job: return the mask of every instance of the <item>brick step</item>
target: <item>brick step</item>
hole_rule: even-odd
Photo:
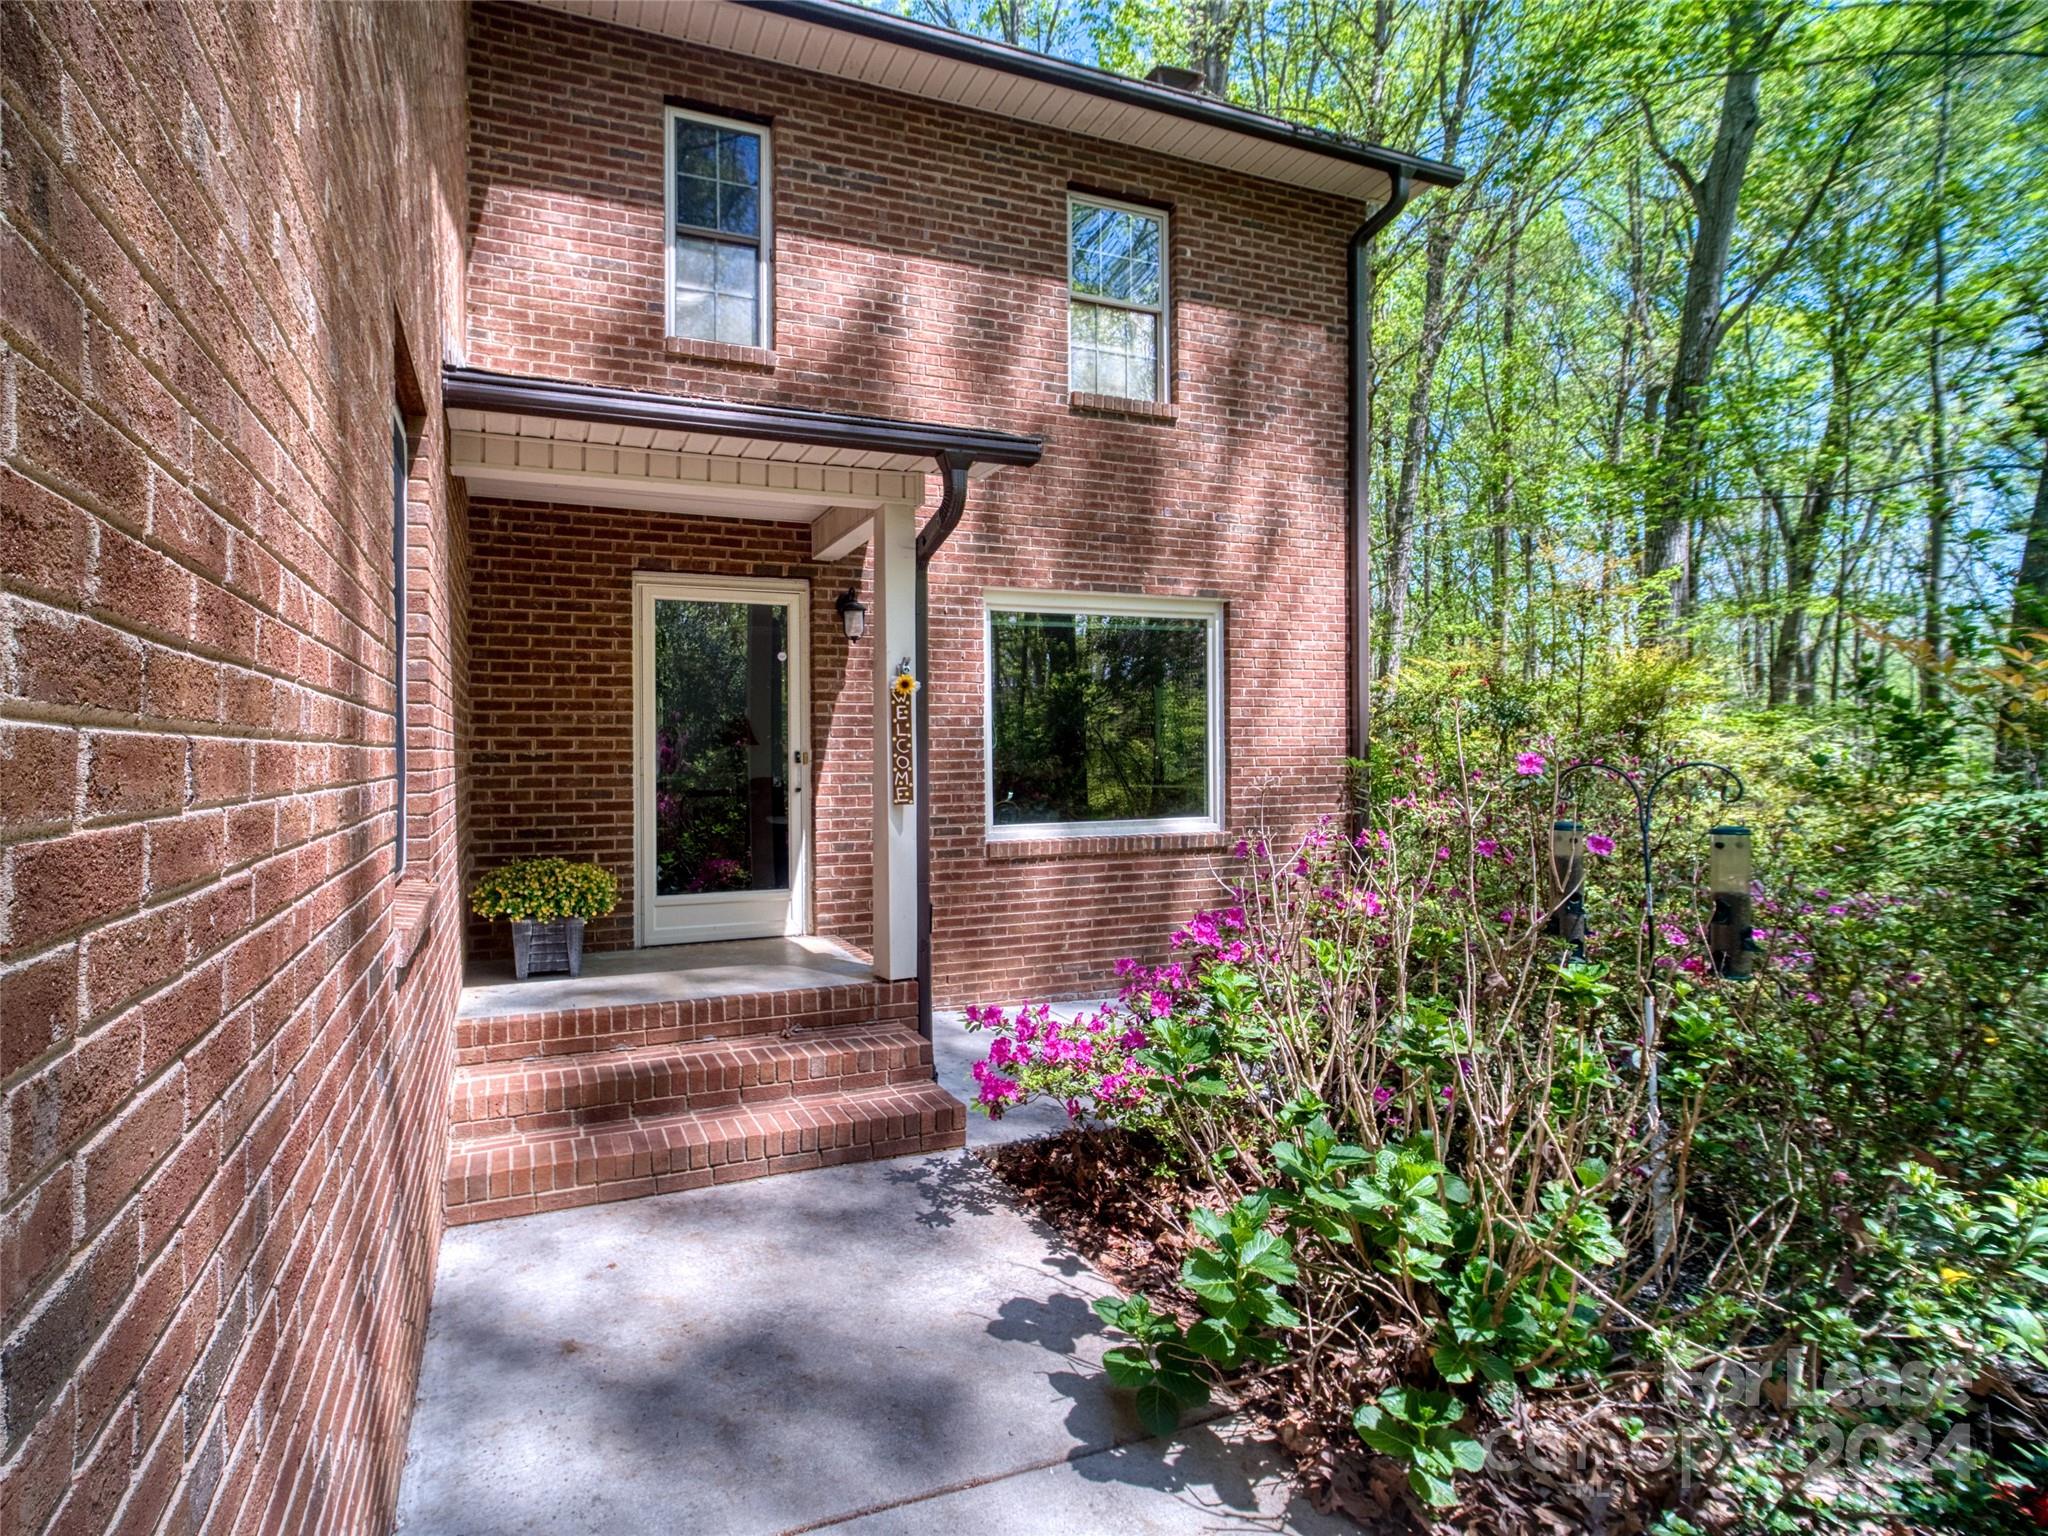
[[[444,1187],[448,1223],[463,1224],[705,1186],[772,1174],[961,1147],[965,1140],[965,1107],[941,1086],[924,1082],[685,1113],[597,1127],[578,1127],[462,1143],[452,1148]]]
[[[818,988],[745,992],[701,998],[639,1002],[597,1007],[568,1007],[512,1013],[466,1013],[456,1018],[456,1059],[459,1066],[710,1040],[779,1035],[796,1031],[887,1023],[914,1024],[917,1010],[915,982],[872,981]]]
[[[458,1142],[677,1114],[932,1080],[931,1048],[914,1030],[902,1025],[872,1025],[786,1037],[749,1036],[684,1045],[664,1045],[457,1068],[451,1100],[452,1135]]]

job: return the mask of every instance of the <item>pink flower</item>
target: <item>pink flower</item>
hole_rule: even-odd
[[[1683,929],[1671,924],[1666,924],[1661,927],[1661,933],[1666,942],[1674,947],[1681,948],[1687,947],[1689,943],[1689,937]]]
[[[1616,848],[1616,841],[1607,835],[1595,833],[1586,837],[1586,848],[1589,853],[1598,857],[1612,856]]]
[[[1517,775],[1524,777],[1537,777],[1545,771],[1546,760],[1542,754],[1534,751],[1526,751],[1517,756],[1515,766]]]
[[[1019,1083],[993,1070],[987,1062],[978,1062],[973,1066],[972,1073],[978,1085],[978,1100],[993,1114],[997,1114],[1010,1103],[1021,1100],[1023,1096]]]
[[[1484,859],[1490,859],[1496,856],[1499,850],[1499,845],[1495,840],[1483,838],[1475,841],[1474,850],[1477,857]]]

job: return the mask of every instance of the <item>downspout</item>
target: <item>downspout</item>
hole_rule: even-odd
[[[928,564],[956,527],[964,511],[971,457],[944,451],[934,459],[942,481],[939,504],[917,535],[914,591],[915,673],[918,684],[914,715],[914,759],[916,767],[916,950],[919,1032],[926,1040],[933,1039],[931,854],[932,792],[929,761],[930,703],[928,613]]]
[[[1413,180],[1405,169],[1390,172],[1390,191],[1386,200],[1351,234],[1348,250],[1349,367],[1348,579],[1350,602],[1348,746],[1351,758],[1365,760],[1371,737],[1373,608],[1371,574],[1372,541],[1370,498],[1372,412],[1369,384],[1371,365],[1372,319],[1371,245],[1377,235],[1406,208],[1414,192]]]

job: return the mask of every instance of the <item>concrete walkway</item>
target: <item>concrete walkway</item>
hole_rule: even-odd
[[[1154,1533],[1341,1530],[1291,1496],[1282,1464],[1224,1423],[1197,1427],[1169,1445],[1149,1440],[1096,1366],[1108,1340],[1088,1304],[1110,1288],[1046,1229],[1019,1212],[975,1160],[955,1154],[815,1172],[452,1230],[443,1245],[399,1520],[405,1536],[599,1535],[762,1536],[826,1529],[862,1533]],[[950,1080],[978,1054],[942,1029],[942,1075]]]

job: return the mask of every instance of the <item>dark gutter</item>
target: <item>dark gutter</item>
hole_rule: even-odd
[[[444,408],[479,410],[933,458],[949,455],[974,463],[1026,466],[1037,463],[1043,450],[1040,438],[985,430],[770,404],[687,398],[449,366],[443,372]]]
[[[902,17],[830,0],[738,0],[752,8],[846,33],[1172,116],[1360,166],[1445,187],[1457,185],[1465,173],[1446,163],[1310,129],[1206,96],[1140,81]]]
[[[1349,383],[1347,565],[1350,606],[1348,745],[1351,758],[1363,760],[1369,751],[1372,701],[1372,625],[1374,619],[1371,578],[1372,534],[1370,515],[1372,416],[1369,382],[1372,340],[1371,246],[1374,239],[1409,203],[1415,190],[1409,176],[1394,175],[1389,197],[1351,234],[1347,262],[1347,307],[1350,316],[1348,370]]]
[[[941,478],[941,497],[937,507],[917,535],[914,593],[915,673],[918,684],[914,715],[914,743],[916,824],[916,952],[919,1031],[926,1040],[933,1039],[933,964],[931,874],[931,787],[929,771],[930,705],[928,614],[928,564],[958,524],[965,508],[970,460],[945,454],[936,461]]]

